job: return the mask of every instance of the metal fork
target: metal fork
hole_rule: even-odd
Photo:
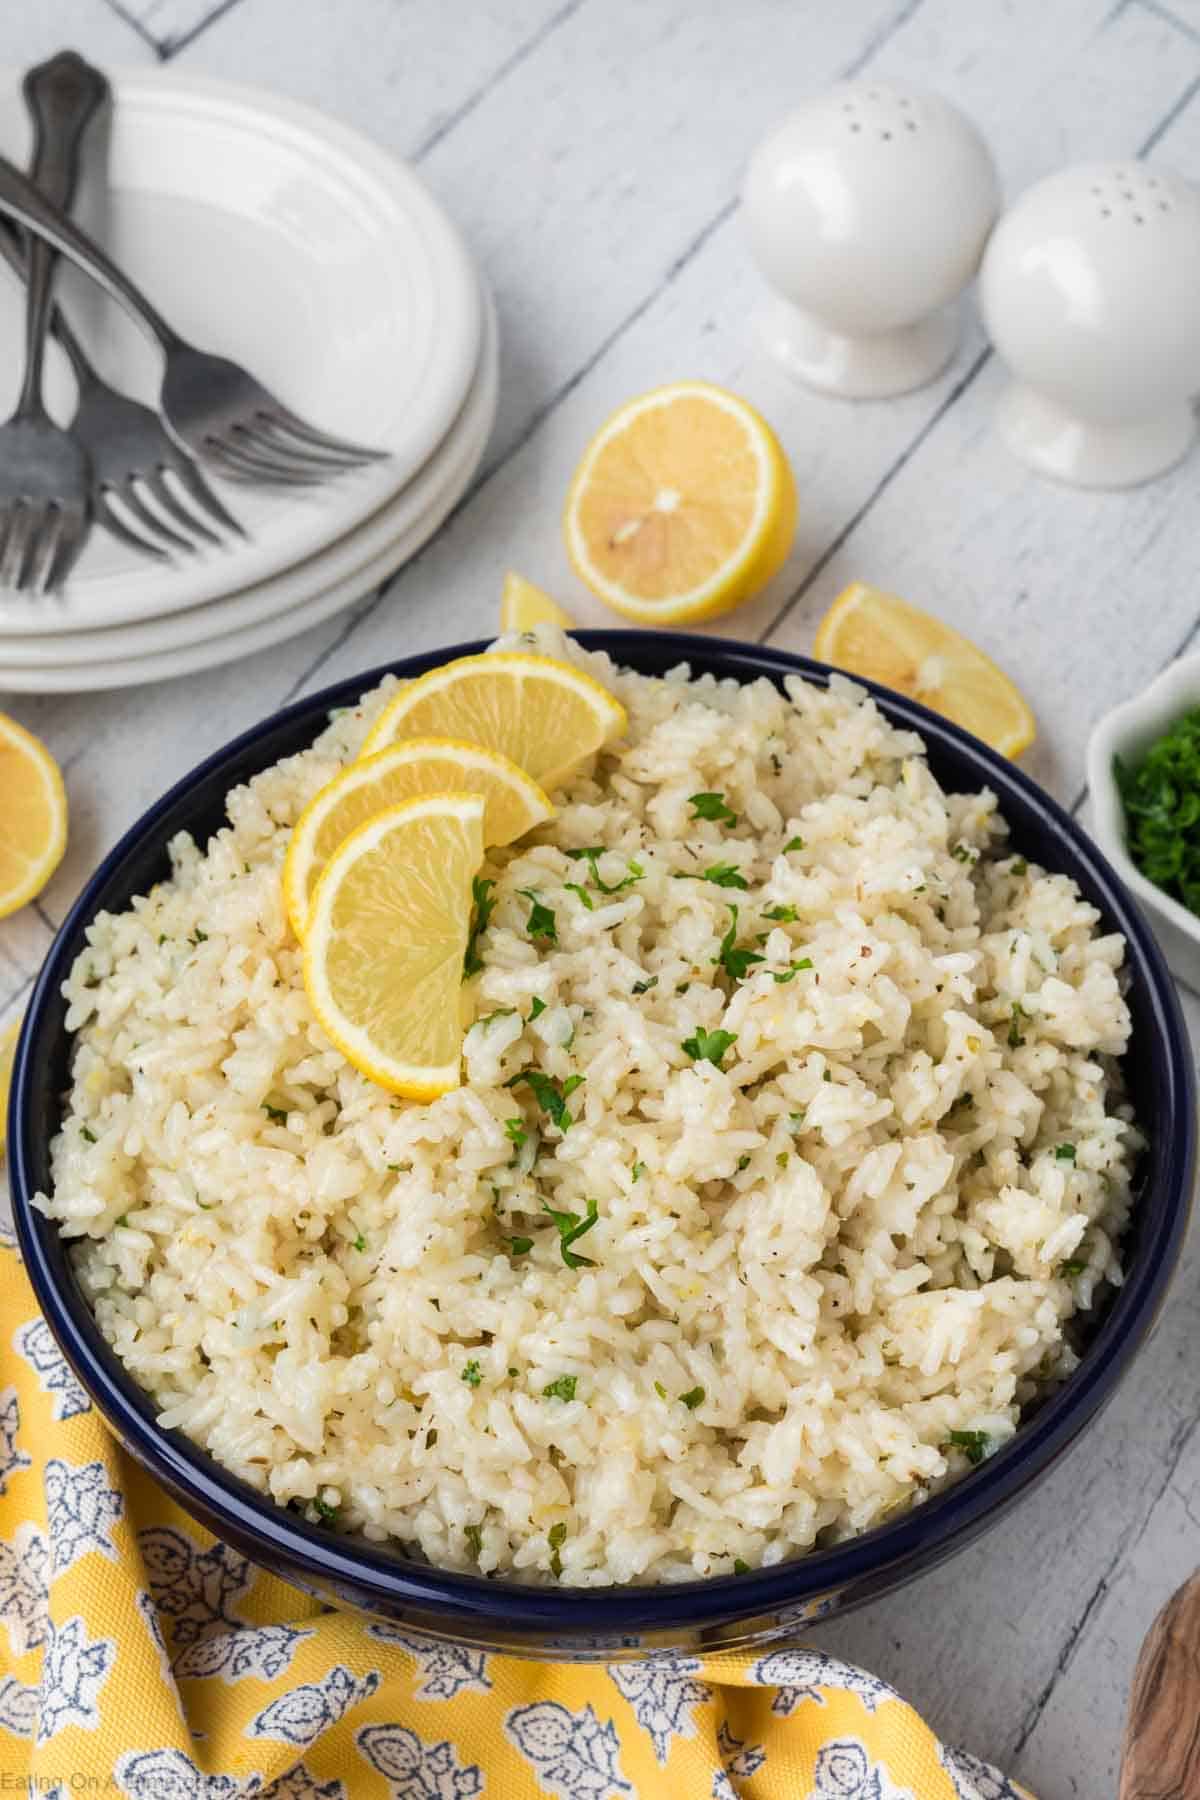
[[[82,548],[90,526],[90,469],[87,453],[75,438],[56,424],[47,411],[42,396],[45,343],[52,300],[54,250],[31,237],[27,270],[25,370],[18,402],[11,419],[0,428],[0,586],[36,594],[60,588]],[[57,203],[71,204],[79,140],[109,92],[106,80],[72,53],[66,52],[27,72],[22,87],[34,126],[33,177]]]
[[[195,457],[206,458],[229,479],[305,487],[386,457],[386,452],[356,445],[321,432],[289,410],[241,366],[231,360],[204,352],[183,339],[105,253],[9,162],[0,157],[0,214],[6,214],[50,243],[128,308],[160,345],[165,357],[159,406],[169,429]]]

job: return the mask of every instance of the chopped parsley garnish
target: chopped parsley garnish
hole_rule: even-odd
[[[1175,721],[1168,730],[1151,743],[1134,766],[1114,757],[1114,776],[1124,809],[1127,843],[1131,858],[1144,876],[1196,914],[1200,909],[1200,708],[1193,708]]]
[[[160,948],[167,940],[167,933],[160,933],[157,942]]]
[[[1010,872],[1014,877],[1021,877],[1025,876],[1028,870],[1028,864],[1026,858],[1016,858],[1011,865]]]
[[[713,961],[715,965],[719,965],[732,980],[739,981],[745,979],[752,966],[765,960],[761,954],[744,947],[736,948],[736,937],[738,918],[738,906],[730,904],[728,909],[730,914],[730,924],[720,943],[718,955]]]
[[[777,1166],[782,1170],[787,1168],[789,1160],[789,1153],[785,1151],[777,1153],[776,1160]]]
[[[689,803],[693,809],[693,818],[736,826],[738,819],[737,815],[728,805],[722,792],[702,792],[690,796]]]
[[[1011,1021],[1007,1036],[1007,1041],[1009,1048],[1014,1049],[1023,1046],[1026,1041],[1020,1030],[1020,1021],[1028,1016],[1018,1002],[1013,1002]]]
[[[516,1257],[527,1253],[533,1248],[533,1241],[530,1237],[516,1236],[507,1241],[510,1255]]]
[[[794,1136],[797,1135],[803,1130],[805,1117],[805,1112],[802,1110],[789,1113],[789,1126]]]
[[[360,1231],[352,1242],[353,1249],[360,1253],[365,1251],[366,1247],[366,1239]]]
[[[600,875],[597,862],[605,852],[605,846],[589,846],[566,851],[567,856],[573,860],[585,860],[589,863],[590,878],[601,893],[611,896],[620,893],[644,877],[645,871],[637,861],[630,860],[627,865],[627,873],[624,878],[613,884],[606,883]]]
[[[968,864],[976,860],[978,854],[965,844],[960,842],[952,850],[953,857],[963,863]]]
[[[335,1523],[338,1516],[338,1507],[329,1504],[317,1497],[312,1503],[314,1508],[317,1513],[322,1524],[331,1526]]]
[[[638,981],[634,984],[631,991],[633,995],[643,995],[658,985],[659,977],[655,975]]]
[[[517,890],[532,903],[526,926],[527,934],[530,938],[542,938],[551,943],[557,943],[556,919],[554,911],[541,902],[535,890],[529,889]]]
[[[1081,1274],[1090,1266],[1085,1259],[1074,1258],[1063,1261],[1058,1267],[1057,1273],[1064,1278],[1072,1278]]]
[[[737,1575],[741,1575],[749,1572],[750,1566],[743,1558],[735,1558],[733,1564],[733,1572]]]
[[[661,1381],[656,1380],[653,1384],[656,1392],[661,1399],[665,1400],[668,1398],[667,1389]]]
[[[567,1526],[565,1522],[559,1522],[553,1526],[548,1534],[548,1542],[552,1553],[550,1561],[551,1571],[556,1577],[560,1577],[562,1572],[562,1563],[560,1553],[561,1547],[565,1543],[567,1535]]]
[[[466,1362],[461,1372],[461,1380],[472,1388],[478,1387],[483,1379],[478,1359],[472,1359]]]
[[[126,1212],[116,1219],[115,1226],[122,1227],[128,1226],[129,1215]]]
[[[576,894],[587,911],[594,911],[594,904],[585,887],[579,884],[569,882],[564,884],[565,889]]]
[[[679,1396],[679,1401],[692,1412],[704,1401],[705,1391],[703,1387],[696,1386]]]
[[[272,1122],[286,1124],[288,1113],[287,1109],[274,1106],[264,1102],[261,1108]]]
[[[794,836],[783,846],[785,854],[805,849],[805,840],[799,836]]]
[[[80,1126],[81,1136],[90,1144],[95,1144],[97,1141],[96,1135],[86,1126]]]
[[[543,1388],[543,1397],[560,1399],[566,1402],[574,1401],[578,1377],[571,1375],[561,1375]]]
[[[463,980],[468,979],[481,971],[484,965],[479,946],[495,909],[496,901],[492,897],[496,882],[476,876],[472,882],[472,909],[463,966]]]
[[[1076,1159],[1076,1145],[1069,1143],[1064,1143],[1057,1146],[1055,1152],[1056,1160],[1074,1163]]]
[[[570,1212],[554,1210],[543,1200],[542,1210],[551,1218],[559,1233],[562,1259],[567,1267],[573,1269],[583,1266],[595,1266],[591,1259],[576,1254],[570,1246],[588,1232],[598,1221],[598,1204],[594,1198],[588,1198],[586,1217]]]
[[[832,1070],[827,1067],[823,1072],[822,1078],[824,1082],[831,1083],[833,1079]]]
[[[574,1120],[566,1105],[567,1098],[586,1080],[584,1076],[577,1074],[570,1076],[560,1085],[558,1081],[535,1069],[528,1069],[509,1079],[505,1085],[511,1089],[523,1084],[529,1086],[538,1104],[562,1133],[566,1133]]]
[[[520,1150],[527,1140],[528,1135],[522,1117],[508,1118],[504,1123],[504,1128],[507,1138]]]
[[[204,942],[208,941],[208,934],[200,928],[197,927],[189,941],[196,946]]]
[[[693,1036],[682,1041],[681,1047],[693,1061],[707,1060],[719,1068],[725,1054],[736,1040],[738,1034],[719,1029],[710,1032],[700,1027]]]
[[[711,864],[703,873],[702,879],[724,889],[746,890],[749,884],[733,864],[726,863]]]
[[[747,1153],[742,1155],[738,1158],[737,1167],[738,1172],[744,1171],[749,1165],[751,1161],[751,1155]]]
[[[482,1546],[482,1528],[477,1525],[469,1525],[464,1528],[464,1536],[468,1546],[474,1558],[478,1561]]]
[[[773,979],[776,984],[785,984],[791,982],[799,972],[812,969],[813,965],[812,959],[806,957],[790,963],[787,969],[783,971],[773,972]]]
[[[776,905],[766,910],[763,916],[769,919],[782,922],[794,922],[798,917],[797,908],[791,905]]]
[[[539,1017],[546,1010],[546,1003],[539,997],[534,997],[531,1004],[529,1017],[531,1021]]]
[[[948,1444],[963,1450],[969,1463],[974,1467],[982,1462],[987,1455],[991,1444],[990,1434],[979,1430],[951,1430],[948,1435]]]
[[[639,1161],[634,1163],[632,1170],[632,1179],[635,1183],[640,1180],[645,1171],[646,1165]]]
[[[516,1009],[512,1007],[505,1007],[496,1009],[478,1019],[476,1023],[487,1026],[499,1018],[515,1015]]]

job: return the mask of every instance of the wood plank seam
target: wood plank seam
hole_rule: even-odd
[[[721,205],[668,266],[661,280],[612,328],[580,366],[533,413],[523,430],[494,463],[485,464],[450,517],[456,516],[526,446],[544,423],[680,276],[716,233],[734,217],[740,200],[736,194]],[[847,79],[862,72],[869,62],[919,10],[924,0],[906,0],[879,26],[859,51],[830,80]],[[354,631],[349,632],[323,650],[289,688],[290,697],[298,695]],[[354,627],[371,617],[391,586],[423,553],[419,552],[382,587],[372,604],[355,621]]]
[[[1200,30],[1175,14],[1168,5],[1162,3],[1162,0],[1133,0],[1142,9],[1174,27],[1194,41],[1200,42]]]
[[[163,51],[159,42],[137,17],[129,12],[120,0],[103,0],[103,3],[113,15],[136,34],[140,40],[148,46],[161,61],[163,58]]]
[[[32,973],[24,977],[16,988],[0,995],[0,1016],[4,1016],[21,998],[32,986],[36,975]]]
[[[515,70],[582,7],[586,0],[567,0],[565,4],[496,66],[489,78],[471,93],[436,126],[416,149],[409,160],[415,165],[419,164]]]
[[[1200,1428],[1199,1420],[1183,1421],[1168,1444],[1165,1473],[1142,1511],[1142,1516],[1122,1539],[1088,1598],[1068,1636],[1048,1678],[1023,1720],[1013,1743],[1009,1759],[1015,1762],[1031,1737],[1047,1707],[1059,1680],[1067,1670],[1089,1620],[1102,1599],[1118,1567],[1139,1540],[1157,1506],[1172,1483],[1178,1466]]]
[[[216,21],[226,16],[239,4],[241,0],[222,0],[210,13],[176,38],[167,38],[161,42],[160,54],[164,61],[168,59],[191,44]]]

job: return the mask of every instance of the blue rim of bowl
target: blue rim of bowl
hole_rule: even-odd
[[[412,1609],[434,1614],[446,1630],[499,1615],[516,1635],[585,1630],[610,1635],[699,1629],[789,1610],[799,1616],[806,1604],[902,1580],[905,1566],[928,1567],[954,1552],[1051,1465],[1109,1398],[1152,1327],[1180,1251],[1190,1209],[1196,1150],[1195,1075],[1183,1018],[1165,961],[1140,912],[1111,866],[1074,820],[1021,770],[950,721],[892,690],[862,681],[894,724],[921,734],[933,759],[968,760],[979,782],[996,792],[1000,807],[1069,845],[1074,875],[1111,928],[1124,934],[1162,1056],[1161,1113],[1176,1124],[1169,1141],[1152,1146],[1160,1161],[1154,1186],[1163,1198],[1163,1229],[1152,1243],[1143,1242],[1079,1367],[994,1456],[935,1497],[861,1536],[747,1573],[657,1585],[556,1589],[439,1570],[358,1538],[341,1537],[309,1524],[230,1475],[181,1433],[156,1426],[153,1406],[104,1341],[76,1284],[61,1289],[54,1268],[55,1227],[31,1206],[34,1148],[28,1137],[35,1025],[68,973],[74,940],[91,920],[102,888],[177,804],[204,779],[291,723],[311,718],[315,735],[324,714],[356,701],[389,673],[407,678],[488,646],[483,639],[386,663],[285,707],[204,760],[143,814],[99,865],[59,929],[34,986],[16,1051],[8,1124],[10,1172],[17,1237],[35,1295],[66,1359],[120,1439],[136,1444],[145,1464],[243,1546],[250,1540],[316,1587],[375,1597],[382,1612]],[[619,663],[658,674],[684,661],[742,680],[798,675],[823,687],[837,670],[800,655],[720,638],[633,630],[573,632],[583,648],[604,651]]]

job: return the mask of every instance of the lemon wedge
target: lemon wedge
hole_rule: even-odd
[[[444,736],[477,744],[507,756],[545,790],[560,785],[577,765],[626,729],[626,712],[596,680],[569,664],[532,653],[496,652],[460,659],[433,670],[403,687],[380,715],[364,743],[362,755],[372,755],[396,741],[414,737]]]
[[[0,1032],[0,1158],[4,1157],[6,1139],[8,1101],[17,1040],[20,1028],[19,1018]]]
[[[61,860],[67,837],[67,801],[61,774],[51,754],[39,740],[6,715],[0,713],[0,917],[8,915],[37,896]]]
[[[517,573],[509,571],[502,591],[500,611],[500,627],[502,631],[527,630],[539,623],[551,623],[565,630],[571,629],[575,622],[565,610],[544,591]]]
[[[565,508],[564,529],[570,560],[587,586],[616,610],[642,623],[663,624],[700,620],[730,610],[762,589],[785,561],[795,533],[798,500],[792,470],[771,427],[748,403],[728,391],[702,382],[682,382],[651,391],[625,404],[604,424],[587,449],[573,479]]]
[[[298,938],[303,939],[314,887],[330,857],[350,834],[380,811],[423,795],[460,791],[480,794],[484,798],[483,844],[506,845],[555,815],[551,801],[525,772],[496,751],[450,739],[407,739],[350,765],[315,796],[293,829],[283,869],[283,888],[288,914]]]
[[[459,1084],[462,1035],[461,986],[472,904],[472,882],[482,858],[485,800],[481,794],[453,792],[426,796],[381,811],[352,833],[334,853],[317,883],[307,924],[303,970],[305,987],[317,1021],[355,1068],[392,1092],[417,1100],[430,1101]]]
[[[1036,721],[1030,708],[1011,680],[973,643],[950,626],[893,595],[864,583],[853,583],[839,595],[818,626],[814,646],[816,656],[849,673],[870,679],[907,695],[937,711],[1011,759],[1030,746],[1036,737]]]

